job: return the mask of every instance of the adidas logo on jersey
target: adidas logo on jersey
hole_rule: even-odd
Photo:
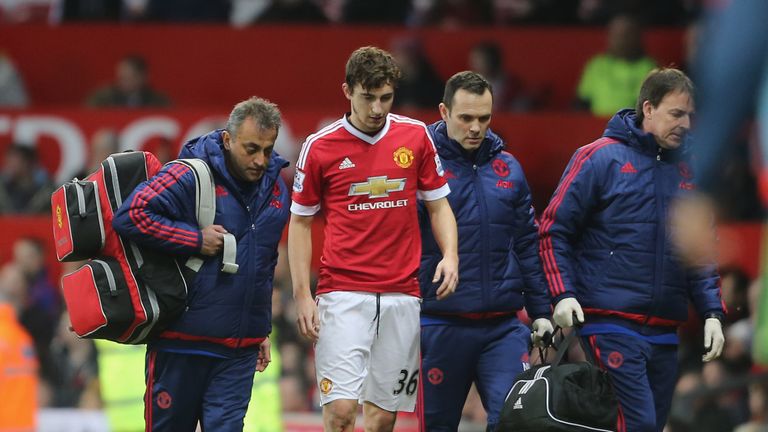
[[[339,170],[350,169],[348,168],[353,168],[356,166],[348,157],[344,157],[346,158],[341,162],[339,166]]]
[[[523,409],[523,404],[522,406],[521,398],[518,398],[515,402],[513,406],[513,409]]]

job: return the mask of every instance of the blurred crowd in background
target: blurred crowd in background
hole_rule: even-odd
[[[589,26],[605,28],[607,49],[586,62],[570,110],[590,111],[597,116],[611,115],[620,108],[632,107],[641,81],[658,64],[643,51],[642,28],[673,27],[686,29],[684,70],[695,53],[695,38],[704,2],[693,0],[403,0],[381,1],[359,0],[0,0],[0,25],[91,23],[209,23],[245,26],[267,24],[384,25],[454,29],[474,27],[537,26]],[[728,311],[725,323],[726,346],[722,359],[701,365],[701,323],[694,318],[681,330],[680,374],[668,431],[768,431],[768,372],[751,361],[754,310],[760,291],[759,281],[750,279],[743,268],[722,268],[722,292]],[[44,257],[53,253],[40,239],[22,238],[13,245],[12,259],[0,265],[0,291],[18,306],[18,321],[33,338],[35,354],[39,362],[40,406],[100,409],[103,403],[99,381],[99,355],[93,341],[79,339],[71,332],[60,292]],[[281,357],[279,385],[282,410],[290,412],[319,412],[311,345],[297,334],[286,253],[281,252],[274,285],[273,309],[274,341]],[[58,185],[38,160],[34,143],[15,143],[5,148],[0,169],[0,215],[47,215],[50,211],[50,194]],[[115,65],[114,84],[93,83],[93,92],[82,101],[83,106],[121,108],[173,107],[174,102],[151,85],[151,68],[140,55],[129,55]],[[467,60],[468,67],[486,76],[494,85],[494,108],[499,111],[529,112],[547,108],[547,89],[527,86],[505,64],[499,46],[492,42],[476,44]],[[397,91],[395,112],[402,108],[435,110],[442,96],[444,78],[439,76],[417,37],[393,39],[390,48],[405,73]],[[759,220],[763,214],[756,196],[755,180],[747,153],[749,139],[743,139],[743,151],[723,162],[722,200],[725,220]],[[13,59],[3,54],[0,39],[0,109],[35,107]],[[72,175],[82,177],[120,147],[116,131],[104,128],[92,137],[88,168]],[[475,393],[466,404],[464,415],[468,421],[483,423],[484,411]],[[165,162],[176,156],[171,143],[158,149],[160,159]],[[556,177],[560,167],[554,167],[551,175]]]

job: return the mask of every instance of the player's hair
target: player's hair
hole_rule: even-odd
[[[356,49],[350,56],[346,64],[345,82],[349,87],[351,93],[357,84],[361,84],[362,88],[366,90],[371,90],[376,89],[388,84],[396,87],[401,77],[401,70],[394,60],[391,54],[379,48],[371,46]]]
[[[253,118],[259,127],[263,129],[274,129],[279,130],[281,123],[281,115],[277,105],[265,99],[254,96],[235,105],[228,119],[226,127],[227,131],[235,138],[239,129],[247,118]]]
[[[493,95],[493,91],[491,83],[481,75],[475,72],[469,71],[463,71],[455,74],[446,82],[443,98],[443,104],[450,110],[452,105],[454,96],[457,91],[461,89],[482,96],[487,89]]]
[[[682,92],[694,97],[694,86],[690,78],[684,73],[678,69],[672,68],[658,68],[651,71],[645,79],[641,86],[636,105],[636,119],[637,125],[641,125],[644,119],[643,108],[643,104],[647,99],[654,108],[658,106],[666,95],[672,92]]]

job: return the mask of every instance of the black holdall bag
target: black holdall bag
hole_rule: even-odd
[[[585,431],[600,432],[616,431],[619,418],[619,405],[609,374],[595,365],[591,358],[591,352],[582,345],[589,362],[561,363],[566,351],[574,338],[578,337],[578,329],[574,329],[557,344],[555,357],[552,363],[536,365],[518,375],[506,398],[501,414],[497,432]],[[541,358],[546,358],[543,351]]]

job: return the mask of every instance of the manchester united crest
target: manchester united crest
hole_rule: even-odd
[[[61,207],[57,204],[55,211],[57,223],[57,226],[61,229],[63,226],[63,220]]]
[[[320,382],[319,386],[322,393],[326,395],[330,392],[333,386],[333,385],[332,381],[327,378],[323,378]]]
[[[395,162],[399,167],[403,168],[407,168],[411,166],[413,162],[414,158],[413,151],[405,147],[399,147],[393,154],[393,158]]]

